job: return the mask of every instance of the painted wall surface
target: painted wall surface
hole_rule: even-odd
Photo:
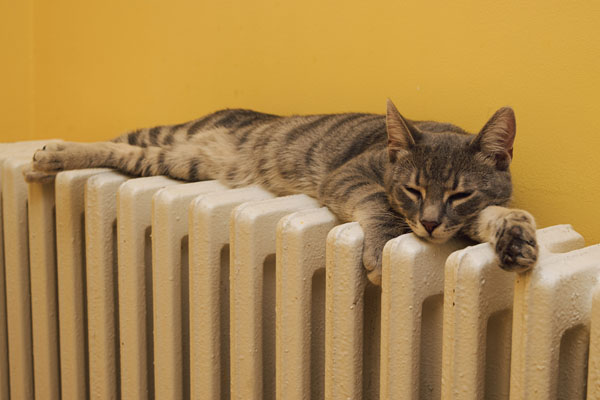
[[[27,140],[33,138],[33,108],[34,104],[33,89],[34,64],[33,59],[33,0],[21,0],[17,1],[4,0],[0,2],[0,141]]]
[[[320,1],[286,2],[278,0],[233,1],[153,0],[118,1],[32,0],[31,24],[17,24],[25,6],[2,5],[1,23],[10,22],[13,37],[2,37],[2,52],[8,62],[0,66],[2,83],[16,92],[14,102],[3,94],[0,140],[59,137],[71,140],[91,141],[110,138],[132,128],[185,121],[222,107],[246,107],[279,114],[351,111],[384,112],[385,98],[391,97],[405,117],[451,121],[475,132],[499,106],[512,105],[516,111],[518,129],[513,170],[515,186],[514,204],[534,212],[541,226],[569,222],[592,243],[600,242],[600,99],[600,1],[492,1],[461,0],[453,2],[385,1]],[[29,92],[31,82],[35,82],[33,97],[20,97]],[[27,55],[32,37],[34,61]],[[31,79],[25,79],[25,70],[33,71]],[[16,122],[31,114],[27,124]]]

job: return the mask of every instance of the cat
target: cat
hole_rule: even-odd
[[[363,261],[369,280],[375,284],[381,283],[382,249],[387,241],[409,231],[429,242],[442,243],[455,236],[465,236],[479,242],[489,242],[495,249],[500,267],[508,271],[525,272],[535,264],[538,254],[534,218],[527,211],[505,208],[511,197],[512,188],[509,166],[512,159],[516,125],[514,113],[510,107],[499,108],[476,136],[453,124],[430,121],[414,121],[403,118],[392,102],[388,99],[386,115],[353,113],[298,116],[280,116],[239,109],[225,109],[187,123],[134,131],[107,142],[90,143],[52,142],[35,152],[31,168],[24,173],[27,181],[45,181],[61,170],[98,167],[110,167],[135,176],[163,175],[186,181],[217,179],[232,187],[258,184],[277,195],[306,194],[315,198],[325,205],[342,221],[358,221],[364,232]]]

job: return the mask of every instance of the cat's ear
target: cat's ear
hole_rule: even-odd
[[[473,141],[472,144],[484,157],[494,161],[498,169],[503,170],[507,169],[513,157],[513,147],[516,131],[516,122],[514,112],[511,107],[503,107],[496,112],[485,125]]]
[[[405,152],[415,145],[415,139],[414,134],[409,127],[409,124],[404,119],[398,111],[392,101],[388,99],[387,102],[386,125],[388,138],[388,151],[390,159],[392,162],[396,160],[399,152]]]

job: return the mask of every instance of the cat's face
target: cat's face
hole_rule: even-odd
[[[388,127],[390,164],[386,172],[386,189],[393,207],[404,216],[412,231],[420,237],[435,243],[442,243],[452,237],[465,225],[473,222],[481,210],[490,205],[504,205],[511,197],[511,181],[508,167],[512,154],[515,127],[513,111],[508,108],[500,109],[477,136],[452,132],[428,133],[406,122],[391,104],[388,108]]]

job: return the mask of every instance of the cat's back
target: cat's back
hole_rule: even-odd
[[[309,168],[313,166],[320,165],[330,169],[335,168],[374,146],[385,146],[386,140],[385,119],[383,115],[359,113],[342,113],[336,114],[297,115],[283,117],[261,128],[257,128],[248,144],[253,153],[259,154],[268,148],[271,155],[283,159],[298,168]]]
[[[287,193],[300,192],[314,194],[319,182],[330,172],[373,148],[384,148],[387,142],[384,115],[352,113],[301,115],[264,117],[249,111],[239,109],[237,117],[230,119],[238,121],[246,118],[261,122],[252,122],[240,127],[240,122],[231,127],[230,133],[236,137],[240,157],[240,161],[244,162],[253,179],[279,193]]]
[[[230,110],[234,114],[229,118],[237,122],[228,127],[237,139],[239,150],[256,158],[264,165],[267,157],[282,159],[298,168],[302,158],[304,168],[317,164],[327,164],[330,169],[336,159],[342,163],[377,144],[386,145],[385,119],[383,115],[360,113],[348,113],[278,116],[259,113],[248,110]]]
[[[231,118],[237,121],[236,126],[230,126],[240,138],[248,140],[267,137],[271,140],[283,141],[287,146],[305,142],[312,139],[340,136],[348,139],[362,133],[378,130],[385,126],[385,117],[381,115],[362,113],[341,113],[279,116],[246,110],[230,110],[235,113]],[[244,132],[242,128],[247,125],[251,126],[251,130]]]
[[[243,146],[249,141],[252,147],[260,147],[272,141],[281,142],[286,145],[300,145],[318,139],[337,142],[336,137],[342,137],[347,144],[354,139],[365,142],[365,136],[375,132],[379,135],[378,139],[383,141],[385,130],[385,115],[362,113],[339,113],[283,116],[246,109],[225,109],[212,114],[210,124],[213,128],[225,128],[235,135]],[[428,120],[424,121],[408,120],[411,124],[423,133],[450,133],[469,134],[465,130],[453,124]]]

